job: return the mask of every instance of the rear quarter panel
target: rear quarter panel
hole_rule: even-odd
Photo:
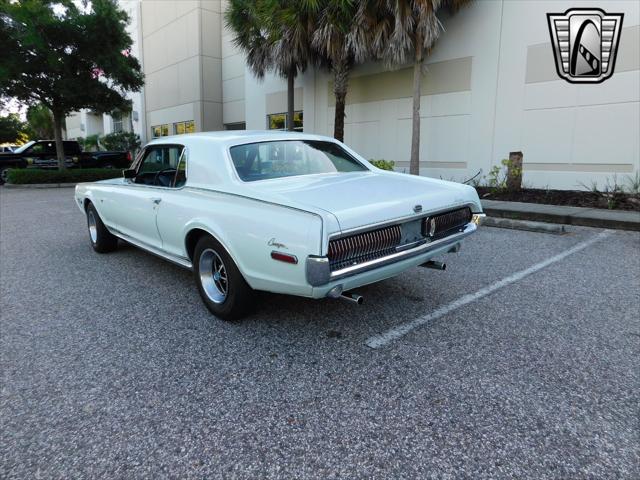
[[[163,242],[163,249],[174,255],[187,257],[185,239],[191,230],[198,229],[206,231],[219,241],[231,256],[252,288],[266,291],[306,296],[312,296],[312,288],[306,282],[305,263],[306,257],[311,254],[320,254],[322,248],[323,222],[321,217],[312,213],[232,194],[188,188],[166,192],[158,210],[157,223]],[[271,254],[274,250],[297,256],[298,264],[290,264],[271,259]],[[272,243],[284,244],[278,247]]]

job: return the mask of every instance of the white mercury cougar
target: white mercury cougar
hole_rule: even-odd
[[[92,248],[100,254],[116,250],[119,238],[193,271],[202,300],[215,317],[230,320],[243,316],[252,305],[252,291],[257,290],[315,298],[344,298],[361,303],[362,297],[352,292],[355,288],[394,276],[412,267],[421,266],[445,269],[442,263],[431,260],[434,256],[459,250],[461,240],[475,231],[483,214],[476,190],[468,185],[380,170],[343,144],[331,138],[300,133],[229,131],[157,138],[145,146],[123,178],[78,184],[75,190],[75,201],[86,217]]]

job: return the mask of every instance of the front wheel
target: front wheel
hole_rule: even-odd
[[[236,265],[223,247],[213,237],[205,236],[198,241],[193,255],[193,271],[200,295],[207,308],[217,317],[227,321],[236,320],[247,314],[252,306],[253,292],[251,288],[246,282]]]
[[[100,218],[97,211],[92,203],[89,203],[86,209],[87,223],[92,248],[99,253],[105,253],[113,251],[117,249],[118,238],[109,232]]]

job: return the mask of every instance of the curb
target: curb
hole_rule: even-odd
[[[531,221],[525,220],[515,220],[511,219],[488,216],[481,222],[482,226],[528,231],[551,234],[562,235],[567,233],[565,225]]]
[[[488,216],[509,219],[592,227],[636,231],[640,231],[640,212],[607,210],[590,208],[514,202],[482,200],[483,210]]]
[[[68,188],[75,187],[78,183],[62,183],[40,184],[8,184],[8,183],[4,185],[4,188],[15,189],[35,189],[58,188]]]

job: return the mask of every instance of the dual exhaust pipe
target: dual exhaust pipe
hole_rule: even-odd
[[[364,304],[364,297],[356,293],[350,292],[342,292],[342,285],[337,285],[330,290],[327,295],[328,298],[337,298],[360,305]],[[430,260],[420,265],[421,267],[434,269],[442,271],[446,270],[446,264],[442,262]]]
[[[359,305],[363,304],[365,298],[358,294],[350,292],[343,292],[343,285],[341,284],[334,287],[325,295],[329,298],[338,299],[338,298],[347,301],[355,303]]]

